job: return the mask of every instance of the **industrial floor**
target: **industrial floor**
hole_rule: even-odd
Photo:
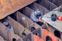
[[[39,0],[35,1],[30,4],[26,6],[21,9],[20,9],[13,13],[0,20],[0,41],[62,41],[62,34],[59,33],[62,33],[62,32],[61,32],[54,28],[50,25],[51,26],[47,26],[50,24],[45,23],[43,19],[42,21],[43,16],[49,13],[50,12],[55,10],[55,8],[58,12],[61,6],[61,9],[62,7],[62,0]],[[35,17],[35,15],[36,14],[40,14],[40,13],[42,14]],[[62,13],[62,9],[60,10]],[[38,17],[41,16],[41,18]],[[58,8],[58,9],[57,10],[57,8]],[[49,21],[48,20],[48,22],[49,22]],[[50,27],[50,28],[49,29],[49,27]],[[34,13],[35,13],[35,14],[34,14]]]

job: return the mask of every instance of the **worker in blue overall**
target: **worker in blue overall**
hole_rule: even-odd
[[[38,23],[40,25],[44,24],[41,22],[41,19],[43,15],[43,13],[38,10],[37,10],[33,12],[32,12],[31,16],[30,16],[33,21],[34,22]]]

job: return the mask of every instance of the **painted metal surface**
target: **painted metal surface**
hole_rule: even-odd
[[[43,16],[45,17],[41,18],[46,22],[51,25],[55,28],[61,32],[62,32],[62,21],[60,21],[57,19],[56,21],[52,21],[51,19],[51,15],[54,14],[56,14],[58,16],[62,16],[62,12],[58,11],[60,8],[56,8],[56,9],[50,12]],[[61,6],[60,5],[60,7],[61,7]]]

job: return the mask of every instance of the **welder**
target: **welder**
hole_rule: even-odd
[[[32,20],[41,26],[42,26],[43,22],[42,24],[41,19],[43,15],[43,13],[38,10],[37,10],[33,12],[32,11],[31,18]]]

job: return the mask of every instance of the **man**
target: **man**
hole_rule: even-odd
[[[31,16],[30,16],[32,20],[40,25],[44,24],[43,23],[42,24],[41,19],[43,15],[43,13],[38,10],[37,10],[33,12],[32,12]]]

